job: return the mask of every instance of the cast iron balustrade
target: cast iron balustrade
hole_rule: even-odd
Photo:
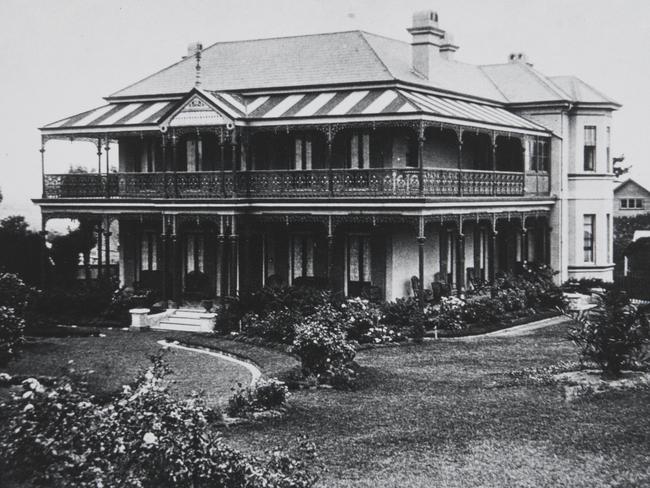
[[[182,199],[265,198],[279,198],[393,197],[398,198],[472,196],[518,196],[540,194],[548,194],[548,173],[535,173],[534,178],[521,172],[511,172],[426,168],[421,171],[414,168],[341,169],[275,170],[194,172],[83,174],[44,175],[44,199],[71,198]]]

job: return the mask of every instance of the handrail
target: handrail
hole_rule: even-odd
[[[348,197],[391,197],[398,198],[476,196],[522,196],[526,194],[549,194],[549,174],[535,173],[533,181],[530,173],[507,171],[492,171],[450,168],[425,168],[421,171],[417,168],[343,168],[300,170],[287,169],[279,170],[253,170],[234,172],[217,171],[150,173],[126,172],[103,174],[92,173],[46,174],[44,178],[44,199],[71,198],[102,198],[201,199],[248,198],[325,198]]]

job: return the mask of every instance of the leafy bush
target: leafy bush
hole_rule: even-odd
[[[467,303],[463,300],[453,296],[451,297],[441,297],[440,305],[434,306],[433,310],[438,312],[433,317],[432,323],[437,329],[457,330],[461,330],[467,327],[466,312]]]
[[[578,280],[574,278],[571,278],[562,285],[562,289],[567,292],[575,292],[585,294],[590,294],[592,288],[600,288],[608,291],[614,289],[614,283],[604,281],[598,278],[582,278]]]
[[[339,305],[341,319],[344,324],[349,339],[356,340],[362,342],[364,341],[364,337],[370,329],[375,329],[383,317],[381,311],[377,305],[365,299],[359,298],[350,298]]]
[[[6,364],[16,353],[16,348],[20,346],[24,340],[24,335],[25,323],[23,319],[16,314],[14,309],[4,306],[0,306],[0,365]]]
[[[292,351],[300,358],[304,376],[314,376],[322,383],[345,385],[351,383],[354,378],[354,372],[351,367],[355,354],[354,344],[347,339],[345,330],[341,326],[341,313],[331,306],[325,306],[320,308],[313,314],[307,317],[304,322],[297,325],[296,330],[296,336],[293,342]]]
[[[18,275],[10,273],[0,273],[0,306],[12,307],[17,314],[22,314],[27,310],[30,301],[38,292],[35,288],[28,286]]]
[[[256,412],[262,412],[277,409],[285,405],[289,394],[288,389],[284,382],[274,379],[260,379],[253,385],[245,388],[241,388],[229,399],[227,411],[230,416],[244,417]]]
[[[578,325],[570,330],[569,337],[580,349],[580,353],[583,358],[594,361],[602,368],[604,377],[619,377],[623,368],[645,360],[644,346],[650,338],[650,326],[647,319],[629,300],[625,294],[617,292],[610,292],[603,295],[597,295],[598,302],[596,307],[577,319]]]
[[[421,320],[421,311],[418,303],[416,299],[412,297],[408,297],[404,298],[398,298],[393,302],[388,302],[384,303],[382,310],[384,318],[384,323],[388,324],[400,329],[406,329],[414,327],[416,321]]]
[[[242,318],[242,331],[249,336],[260,337],[267,340],[284,344],[291,344],[295,336],[295,325],[304,318],[300,312],[284,307],[277,310],[273,310],[261,315],[254,313],[249,313]]]
[[[180,402],[170,396],[163,381],[161,364],[157,362],[130,388],[125,386],[123,392],[107,403],[101,404],[87,392],[83,385],[64,377],[52,387],[45,387],[33,378],[23,382],[24,392],[2,408],[4,420],[0,425],[0,469],[12,478],[41,486],[66,486],[89,487],[109,486],[153,488],[162,486],[195,487],[307,488],[315,483],[316,477],[307,470],[304,462],[275,451],[266,461],[245,455],[228,446],[210,423],[214,415],[199,395]]]

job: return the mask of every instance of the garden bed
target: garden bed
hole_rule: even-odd
[[[486,326],[473,325],[467,328],[458,330],[442,329],[437,332],[439,338],[459,337],[480,335],[510,328],[562,315],[560,311],[556,310],[548,310],[539,312],[525,317],[521,317],[510,320],[505,320],[497,324]],[[424,334],[428,337],[434,337],[435,332],[430,330]]]

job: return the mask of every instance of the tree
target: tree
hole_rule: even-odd
[[[51,252],[51,256],[54,263],[56,273],[57,281],[68,282],[76,279],[76,274],[78,267],[80,254],[83,254],[85,259],[94,245],[95,241],[91,226],[83,220],[77,229],[71,231],[67,234],[63,235],[60,234],[52,236],[50,240],[52,245]]]
[[[635,230],[650,229],[650,213],[629,217],[618,217],[614,219],[613,252],[614,250],[614,262],[619,263],[623,261],[624,255],[627,248],[632,241]]]
[[[16,273],[26,282],[33,285],[39,283],[41,274],[41,262],[45,250],[41,236],[35,231],[30,230],[24,216],[8,216],[0,221],[0,264],[0,270],[5,272]]]
[[[612,169],[615,177],[618,178],[622,175],[628,173],[632,167],[632,165],[625,167],[619,166],[625,159],[625,155],[620,155],[622,156],[612,158]]]

